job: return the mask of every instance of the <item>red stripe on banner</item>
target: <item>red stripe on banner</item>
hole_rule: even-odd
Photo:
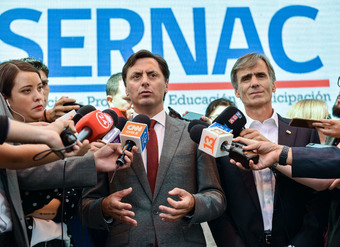
[[[209,82],[207,83],[170,83],[169,86],[169,90],[175,91],[194,90],[218,90],[233,89],[231,82]],[[276,84],[275,82],[277,88],[296,88],[317,87],[330,87],[329,80],[301,80],[299,81],[276,81]]]

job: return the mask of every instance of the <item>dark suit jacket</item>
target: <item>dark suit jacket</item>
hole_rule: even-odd
[[[117,171],[111,187],[107,175],[102,176],[97,186],[84,196],[83,203],[83,222],[88,226],[94,228],[108,229],[108,225],[103,216],[101,206],[102,199],[113,192],[132,187],[132,193],[122,199],[125,203],[131,203],[138,226],[134,227],[118,222],[113,222],[108,237],[107,246],[151,246],[155,241],[156,236],[159,246],[205,246],[205,240],[201,227],[198,223],[213,219],[221,215],[225,208],[225,198],[219,183],[218,173],[214,158],[198,150],[197,145],[190,139],[187,129],[187,122],[166,116],[164,141],[157,175],[154,196],[151,192],[141,155],[136,153],[130,168]],[[171,205],[167,204],[168,192],[176,187],[184,189],[193,195],[195,200],[195,207],[192,217],[185,217],[176,222],[163,222],[159,216],[159,205]]]
[[[264,228],[260,205],[252,171],[243,171],[236,166],[229,163],[229,157],[223,157],[218,160],[218,167],[221,179],[221,184],[227,199],[227,208],[224,214],[219,218],[208,223],[209,224],[217,246],[238,247],[244,246],[255,247],[265,246]],[[313,191],[281,174],[277,172],[276,177],[276,184],[274,200],[274,207],[272,229],[272,246],[282,247],[292,243],[296,246],[313,246],[318,247],[322,246],[322,233],[320,230],[318,216],[309,211],[306,203],[313,199]],[[304,146],[311,142],[318,143],[319,139],[316,131],[305,128],[299,128],[288,126],[290,120],[279,117],[278,143],[290,146]]]
[[[337,147],[329,147],[325,148],[293,148],[292,151],[293,156],[292,169],[292,175],[295,177],[300,177],[323,178],[340,178],[340,149]]]

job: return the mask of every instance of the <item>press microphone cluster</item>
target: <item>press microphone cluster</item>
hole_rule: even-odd
[[[89,106],[84,106],[78,110],[77,114],[73,118],[75,125],[76,130],[79,133],[76,137],[73,132],[68,128],[63,131],[61,135],[61,138],[65,147],[69,147],[66,150],[67,152],[72,151],[72,147],[78,139],[81,143],[84,139],[88,139],[91,142],[99,139],[106,135],[114,126],[118,121],[118,117],[114,110],[110,109],[107,109],[101,112],[100,110],[96,110],[95,107],[88,105]]]
[[[132,121],[127,121],[120,135],[121,143],[125,143],[123,149],[123,154],[119,156],[116,163],[117,167],[121,166],[125,164],[125,155],[124,150],[131,151],[134,145],[138,147],[138,153],[142,153],[143,149],[144,150],[149,139],[148,134],[148,130],[151,124],[151,121],[149,117],[145,115],[141,114],[140,114],[135,117],[134,117]]]
[[[216,158],[229,155],[229,157],[241,163],[245,168],[249,168],[249,161],[252,160],[256,163],[258,162],[259,156],[255,153],[251,151],[245,151],[241,148],[245,144],[232,142],[232,139],[240,134],[246,123],[246,119],[242,112],[234,107],[228,107],[216,118],[212,125],[208,126],[201,121],[197,121],[188,127],[191,139],[195,142],[199,144],[199,149],[204,152]]]

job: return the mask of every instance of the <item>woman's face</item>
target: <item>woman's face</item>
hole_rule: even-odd
[[[20,71],[14,80],[14,85],[11,92],[11,97],[7,99],[10,105],[10,109],[12,114],[15,120],[22,121],[24,120],[18,113],[25,117],[25,122],[34,122],[38,121],[42,118],[44,107],[44,99],[42,82],[38,74],[34,72],[30,72]]]

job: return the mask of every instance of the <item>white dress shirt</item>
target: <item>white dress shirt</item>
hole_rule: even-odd
[[[253,171],[254,177],[255,182],[260,204],[263,218],[264,228],[265,231],[273,229],[272,228],[273,206],[274,202],[275,182],[275,178],[273,172],[268,168],[261,170],[257,171]],[[251,119],[250,117],[246,116],[247,120],[246,128],[256,129],[266,138],[272,142],[277,144],[278,140],[278,117],[275,110],[271,118],[267,119],[262,123],[260,121]]]

